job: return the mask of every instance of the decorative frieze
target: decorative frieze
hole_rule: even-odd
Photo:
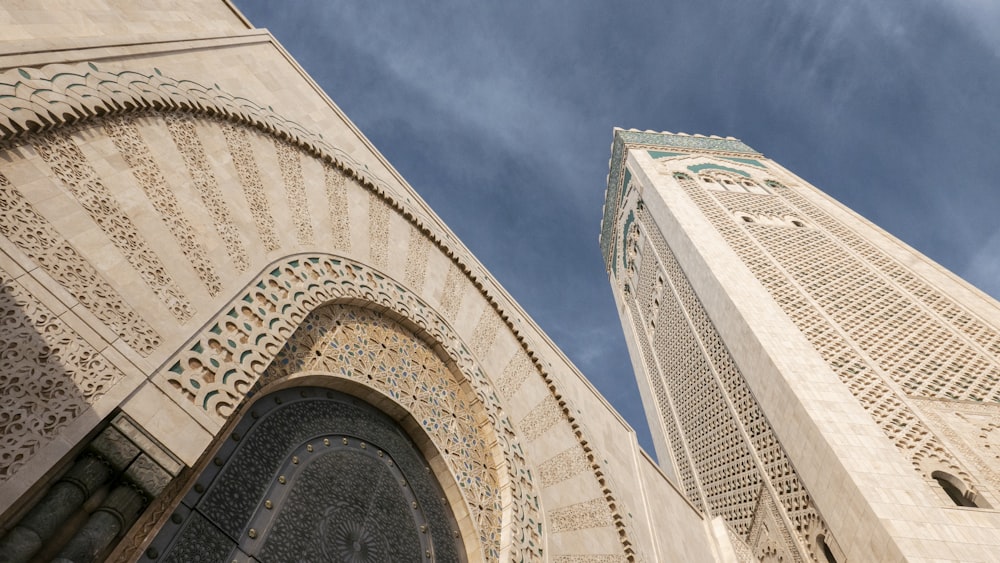
[[[426,273],[428,254],[432,246],[431,240],[419,228],[411,227],[410,230],[406,263],[405,270],[405,281],[407,285],[417,291],[422,289]]]
[[[300,150],[292,144],[276,138],[274,144],[276,149],[278,162],[285,188],[288,203],[296,228],[297,241],[301,245],[312,245],[314,240],[312,222],[309,212],[309,205],[305,190],[302,170]]]
[[[230,214],[230,207],[218,184],[217,180],[206,155],[205,149],[198,135],[194,119],[186,115],[166,114],[167,128],[178,150],[181,154],[188,172],[207,212],[213,220],[216,230],[224,243],[228,254],[235,268],[241,272],[246,271],[251,263],[238,228]]]
[[[40,214],[26,201],[22,194],[0,173],[0,207],[5,219],[0,222],[0,233],[15,245],[64,288],[91,313],[103,322],[140,355],[147,356],[161,344],[161,338],[143,318],[139,316],[101,276],[91,264]]]
[[[103,130],[113,142],[119,153],[131,169],[133,176],[172,235],[211,296],[217,296],[221,290],[221,282],[214,266],[207,257],[204,247],[186,216],[173,190],[168,184],[157,162],[143,138],[133,118],[118,117],[106,120],[103,124]]]
[[[383,199],[373,192],[369,192],[369,201],[368,208],[369,218],[368,227],[369,235],[370,257],[371,263],[374,267],[383,271],[387,268],[389,239],[389,220],[390,212],[389,208]]]
[[[451,263],[445,278],[440,301],[440,311],[443,317],[453,322],[456,318],[462,302],[466,285],[466,278],[465,274],[457,264]]]
[[[259,239],[267,251],[277,250],[281,245],[279,237],[275,228],[275,222],[270,212],[270,207],[260,175],[256,158],[250,140],[250,131],[242,126],[224,122],[220,124],[233,163],[243,188],[250,212],[257,230]]]
[[[67,131],[60,131],[37,137],[32,144],[41,157],[49,166],[54,174],[71,193],[144,281],[178,321],[185,322],[193,316],[194,311],[188,299],[176,284],[158,256],[139,232],[131,218],[125,213]]]
[[[208,329],[168,363],[169,368],[155,378],[166,388],[173,389],[182,403],[221,426],[263,374],[260,384],[303,370],[318,369],[380,389],[417,416],[451,466],[469,503],[488,552],[499,553],[502,520],[501,498],[508,493],[512,499],[511,516],[516,550],[531,558],[538,548],[538,515],[535,489],[514,431],[489,388],[489,380],[443,319],[412,293],[364,265],[344,259],[318,255],[304,255],[274,265],[208,325]],[[463,399],[437,353],[395,324],[368,311],[351,308],[325,308],[310,316],[321,304],[360,299],[396,312],[444,347],[448,362],[463,374],[476,395]],[[509,489],[503,494],[479,473],[492,465],[498,471],[504,468]],[[505,457],[502,466],[491,461],[487,444],[498,442]],[[485,406],[482,414],[469,421],[464,413],[471,402]],[[488,440],[469,428],[482,428],[484,416],[494,435]]]
[[[524,439],[529,442],[536,439],[558,423],[565,421],[564,414],[555,398],[548,394],[544,399],[537,404],[532,409],[518,424],[518,426]]]
[[[607,502],[604,498],[597,498],[549,511],[549,518],[553,533],[559,533],[585,529],[606,527],[613,525]]]
[[[56,437],[125,376],[120,371],[47,307],[15,281],[0,274],[0,322],[0,439],[0,482],[10,479],[29,461],[34,453]]]
[[[347,186],[349,179],[343,171],[324,162],[324,180],[328,203],[328,207],[332,231],[331,236],[332,244],[335,249],[346,251],[350,249],[350,231],[347,196]]]

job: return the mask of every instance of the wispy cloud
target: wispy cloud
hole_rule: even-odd
[[[501,281],[639,430],[645,427],[636,391],[622,386],[621,374],[631,370],[596,243],[612,126],[738,136],[909,243],[999,296],[1000,234],[994,229],[1000,202],[1000,161],[995,154],[1000,138],[1000,4],[991,0],[930,1],[792,0],[669,2],[510,2],[486,4],[411,1],[276,3],[263,0],[236,0],[253,22],[271,29]]]

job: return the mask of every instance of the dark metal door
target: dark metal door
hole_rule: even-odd
[[[465,551],[452,514],[441,489],[416,446],[391,418],[354,397],[321,388],[286,389],[259,400],[241,421],[145,553],[145,560],[188,562],[197,561],[255,561],[262,562],[311,561],[358,563],[370,561],[387,562],[465,561]]]

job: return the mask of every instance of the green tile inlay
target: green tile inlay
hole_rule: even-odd
[[[750,165],[764,169],[766,169],[766,166],[758,160],[745,158],[729,157],[721,157],[731,161]]]
[[[678,156],[682,156],[685,154],[683,153],[660,151],[650,150],[646,152],[654,159],[666,158],[671,157]]]
[[[716,169],[735,173],[748,178],[751,175],[744,171],[732,168],[711,163],[705,163],[703,164],[693,165],[688,167],[688,170],[695,173],[705,169]]]

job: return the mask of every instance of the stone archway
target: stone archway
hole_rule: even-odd
[[[392,418],[356,397],[323,388],[293,387],[266,395],[250,405],[144,555],[162,561],[216,560],[235,561],[276,561],[297,560],[350,562],[379,561],[465,561],[465,550],[458,527],[441,488],[416,445]]]

